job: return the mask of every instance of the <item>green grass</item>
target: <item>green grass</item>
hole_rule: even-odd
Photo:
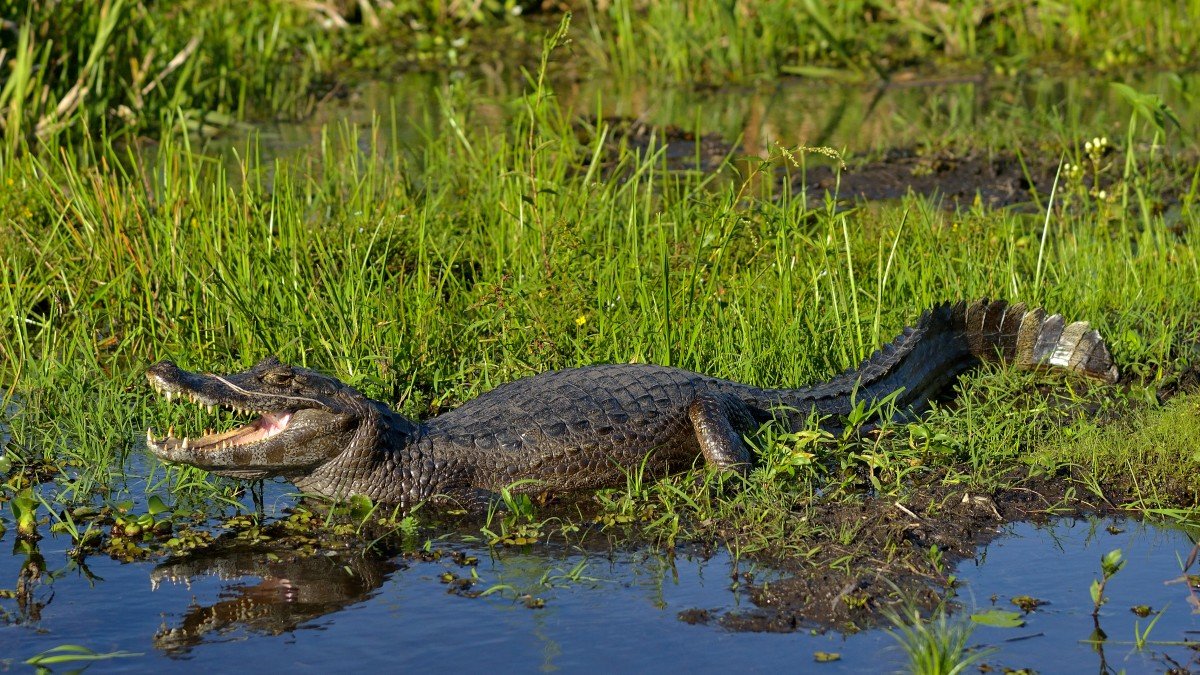
[[[6,160],[23,151],[52,152],[58,143],[98,134],[109,138],[151,132],[175,124],[206,133],[218,133],[242,120],[293,119],[309,114],[318,102],[351,91],[354,84],[414,69],[501,82],[536,67],[541,36],[558,22],[560,14],[531,12],[539,3],[490,0],[483,2],[304,3],[282,0],[240,4],[217,0],[154,3],[143,0],[101,0],[81,3],[5,0],[0,3],[0,71],[6,74],[0,93],[0,128]],[[603,73],[623,87],[656,87],[664,82],[710,86],[763,82],[794,75],[853,82],[887,80],[908,74],[987,73],[1024,80],[1042,78],[1048,63],[1062,70],[1084,69],[1122,80],[1131,68],[1184,69],[1200,55],[1196,37],[1197,0],[1163,3],[1146,0],[1116,4],[1082,0],[1054,3],[997,3],[992,1],[887,3],[859,0],[832,5],[805,0],[738,2],[587,0],[571,4],[578,18],[570,34],[572,63],[563,74],[568,79]]]
[[[235,3],[200,0],[166,4],[132,0],[106,0],[80,3],[37,0],[28,2],[0,1],[0,14],[13,22],[11,28],[0,33],[0,66],[9,77],[0,93],[0,123],[7,158],[19,151],[54,148],[59,135],[72,140],[85,132],[113,137],[176,122],[197,129],[214,123],[221,127],[247,115],[293,117],[307,113],[320,90],[320,80],[331,63],[332,42],[309,12],[291,2]]]
[[[1086,423],[1079,424],[1037,451],[1031,460],[1057,464],[1070,464],[1078,467],[1083,475],[1092,476],[1098,483],[1123,485],[1123,494],[1107,496],[1135,508],[1140,508],[1159,515],[1196,520],[1195,508],[1200,502],[1200,487],[1194,477],[1200,468],[1200,423],[1197,419],[1197,396],[1185,395],[1173,399],[1164,406],[1149,406],[1104,427]],[[1169,505],[1185,505],[1193,508],[1179,509]]]
[[[590,31],[583,45],[593,59],[628,77],[644,74],[680,82],[702,81],[716,83],[772,78],[785,74],[841,79],[886,79],[901,71],[930,71],[933,65],[960,71],[987,71],[1011,75],[1039,69],[1050,63],[1081,65],[1099,71],[1121,71],[1132,67],[1152,65],[1178,68],[1192,62],[1198,47],[1194,33],[1199,7],[1194,0],[1167,4],[1146,0],[1115,5],[1084,0],[1055,3],[998,3],[993,1],[882,3],[866,0],[837,3],[785,0],[750,3],[740,2],[597,0],[589,4]]]
[[[970,651],[968,644],[975,626],[966,618],[950,619],[942,608],[938,609],[930,619],[923,618],[916,606],[910,604],[887,616],[894,627],[889,631],[902,648],[907,658],[907,672],[917,675],[955,675],[966,672],[995,650]]]

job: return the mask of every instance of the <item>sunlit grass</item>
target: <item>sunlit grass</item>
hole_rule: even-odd
[[[974,667],[993,650],[970,650],[968,644],[975,628],[967,618],[951,618],[940,608],[933,618],[925,619],[914,605],[906,605],[897,612],[891,612],[888,618],[893,625],[889,631],[903,650],[907,659],[907,672],[917,675],[954,675],[966,672]]]
[[[1165,5],[1149,0],[1113,5],[1074,1],[1052,5],[1021,3],[1004,4],[975,0],[946,4],[907,3],[883,5],[862,1],[835,3],[781,0],[752,3],[714,3],[697,1],[591,0],[589,32],[583,46],[595,60],[627,77],[646,76],[682,82],[699,81],[719,83],[771,78],[787,74],[849,80],[887,79],[899,71],[927,68],[932,64],[959,70],[988,70],[1001,75],[1016,75],[1052,63],[1116,72],[1139,66],[1184,67],[1198,51],[1194,31],[1198,7],[1194,1]]]

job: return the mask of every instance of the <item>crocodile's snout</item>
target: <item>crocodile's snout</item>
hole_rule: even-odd
[[[173,361],[163,359],[159,361],[148,368],[146,372],[146,376],[152,383],[156,380],[165,381],[179,376],[182,371]]]

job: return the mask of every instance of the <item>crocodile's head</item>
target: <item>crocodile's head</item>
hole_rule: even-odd
[[[248,424],[220,433],[208,433],[195,437],[173,437],[173,429],[162,439],[147,429],[147,449],[163,460],[192,465],[220,475],[242,478],[281,476],[292,478],[303,475],[364,443],[381,416],[387,414],[383,406],[336,379],[308,369],[288,366],[271,356],[246,371],[225,375],[191,373],[166,360],[155,364],[146,373],[151,386],[168,399],[183,398],[213,410],[219,408],[246,415],[255,414],[259,416]]]

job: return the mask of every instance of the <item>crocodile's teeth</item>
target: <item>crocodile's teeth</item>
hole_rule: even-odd
[[[169,425],[167,436],[168,438],[172,438],[173,436],[173,425]]]
[[[174,393],[172,391],[168,390],[164,393],[164,395],[168,402],[172,401],[174,397]]]
[[[147,426],[146,435],[146,440],[148,445],[153,445],[153,437],[151,428]]]
[[[211,416],[215,411],[215,405],[209,403],[206,407],[208,412]]]
[[[182,439],[181,448],[183,450],[188,450],[190,446],[190,440],[187,436]]]

